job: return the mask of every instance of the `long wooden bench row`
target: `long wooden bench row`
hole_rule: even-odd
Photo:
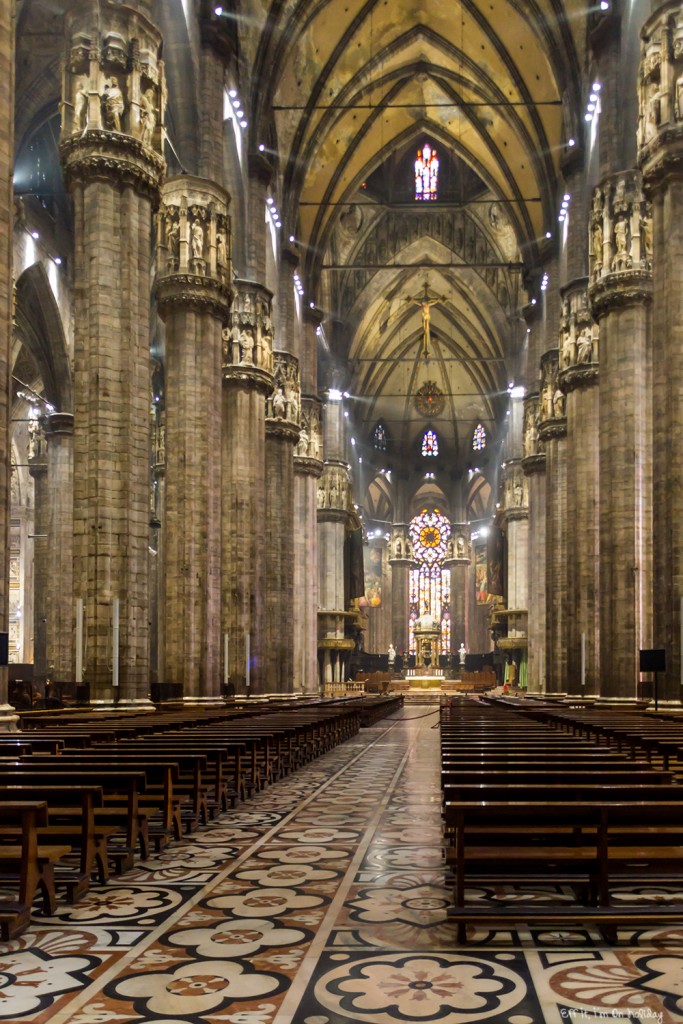
[[[595,737],[558,731],[545,722],[531,722],[507,708],[492,707],[472,701],[459,701],[441,710],[443,816],[449,863],[454,872],[454,906],[448,915],[457,923],[460,942],[465,940],[467,924],[495,925],[509,922],[598,923],[609,941],[615,941],[617,924],[683,923],[683,905],[671,903],[648,908],[610,902],[610,888],[614,881],[649,879],[679,884],[683,873],[683,786],[677,784],[673,772],[655,770],[650,763],[627,759],[623,753],[595,743]],[[576,903],[549,905],[520,900],[509,902],[466,902],[466,882],[489,880],[513,883],[540,877],[555,883],[572,883],[577,894]]]
[[[7,810],[0,817],[0,878],[3,888],[11,884],[17,891],[16,903],[0,906],[0,937],[5,940],[15,937],[28,926],[32,901],[41,893],[43,911],[53,913],[59,887],[73,903],[82,897],[95,877],[100,884],[109,880],[111,868],[120,873],[132,866],[136,857],[147,858],[153,841],[157,850],[254,792],[355,734],[359,727],[361,708],[357,702],[320,702],[318,706],[276,707],[263,714],[191,713],[187,716],[160,714],[142,716],[138,728],[132,715],[78,717],[42,729],[0,739],[0,805]]]

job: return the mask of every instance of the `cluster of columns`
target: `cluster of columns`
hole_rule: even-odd
[[[201,45],[202,115],[196,173],[166,179],[163,155],[166,93],[160,34],[144,1],[126,6],[108,0],[68,10],[63,70],[61,158],[74,205],[74,415],[60,412],[45,418],[47,453],[30,462],[36,488],[37,534],[50,540],[35,551],[43,606],[36,607],[38,661],[52,678],[88,680],[94,704],[147,705],[150,679],[181,684],[186,699],[216,700],[225,681],[240,691],[317,691],[317,586],[308,580],[317,574],[317,479],[323,471],[322,407],[317,398],[317,310],[309,310],[300,332],[291,281],[297,253],[283,252],[276,326],[272,292],[266,287],[268,234],[264,214],[273,168],[260,153],[249,160],[247,190],[250,217],[243,279],[233,281],[228,194],[222,185],[224,56],[205,33]],[[150,418],[150,294],[153,282],[156,307],[165,327],[164,377]],[[11,292],[8,279],[6,317],[0,307],[0,368],[9,372]],[[11,187],[11,121],[0,133],[0,183]],[[0,222],[0,244],[11,246],[10,219]],[[10,28],[1,57],[11,70]],[[10,529],[3,494],[1,529]]]

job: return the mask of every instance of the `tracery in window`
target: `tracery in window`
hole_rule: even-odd
[[[409,530],[413,551],[413,556],[419,567],[410,571],[409,603],[409,653],[416,653],[414,633],[415,622],[427,611],[440,623],[441,631],[440,649],[442,653],[450,652],[451,636],[450,603],[450,570],[443,569],[442,564],[447,552],[447,544],[451,534],[450,521],[437,509],[425,509],[410,522]]]
[[[418,151],[415,163],[415,200],[437,200],[438,184],[439,162],[436,149],[432,148],[427,142]]]
[[[439,453],[439,444],[437,435],[431,428],[426,430],[423,436],[421,450],[422,457],[436,457]]]
[[[374,431],[373,438],[373,446],[380,451],[387,451],[387,436],[385,428],[382,423],[378,423]]]

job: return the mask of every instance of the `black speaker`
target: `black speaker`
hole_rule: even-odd
[[[664,672],[666,669],[666,654],[665,649],[646,649],[640,651],[640,672]]]
[[[9,636],[8,632],[0,632],[0,665],[5,666],[9,664]]]

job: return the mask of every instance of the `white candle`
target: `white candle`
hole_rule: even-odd
[[[76,602],[76,637],[75,680],[78,684],[83,681],[83,616],[84,612],[83,599],[79,597]]]
[[[246,636],[246,688],[247,694],[249,693],[250,683],[250,635],[247,631]]]
[[[119,611],[120,607],[119,598],[114,598],[113,603],[112,634],[112,643],[113,647],[112,656],[112,683],[113,687],[119,687],[119,640],[120,626]]]
[[[582,631],[581,636],[581,683],[582,693],[585,689],[586,677],[586,633]]]
[[[226,688],[229,683],[229,635],[227,631],[224,635],[224,681]]]

